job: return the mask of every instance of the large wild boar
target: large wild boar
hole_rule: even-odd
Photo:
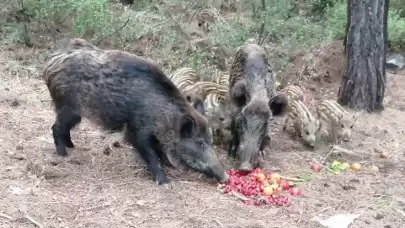
[[[269,131],[268,129],[269,119],[273,116],[279,116],[285,113],[287,106],[287,100],[284,94],[276,94],[274,79],[265,54],[263,48],[256,44],[248,44],[241,47],[237,52],[230,69],[229,90],[231,101],[231,113],[232,121],[231,126],[232,138],[229,149],[228,154],[235,158],[238,153],[240,160],[239,170],[250,171],[259,166],[260,156],[260,151],[263,151],[270,143]]]
[[[162,167],[162,161],[167,159],[175,168],[189,168],[215,178],[221,182],[227,181],[228,176],[224,167],[214,152],[210,141],[206,118],[201,113],[204,109],[204,102],[197,102],[192,106],[163,72],[158,64],[151,60],[118,50],[103,50],[81,39],[71,39],[65,49],[54,53],[47,62],[43,71],[43,79],[46,83],[55,107],[56,120],[52,127],[54,141],[56,148],[56,153],[61,156],[67,156],[66,147],[74,148],[70,135],[70,130],[79,123],[84,116],[107,130],[120,131],[125,130],[125,138],[137,151],[146,162],[156,183],[167,185],[169,182]]]

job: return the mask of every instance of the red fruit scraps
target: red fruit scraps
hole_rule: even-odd
[[[265,186],[269,185],[267,178],[271,175],[263,172],[261,169],[257,168],[251,172],[247,172],[239,171],[233,169],[226,171],[229,175],[229,180],[223,184],[219,184],[218,189],[225,194],[231,194],[231,193],[241,200],[246,205],[254,205],[256,206],[265,205],[282,206],[289,207],[292,202],[288,196],[284,196],[280,195],[281,192],[289,189],[285,186],[286,180],[279,180],[273,183],[277,185],[281,185],[277,189],[273,189],[273,194],[269,196],[264,195],[263,191]],[[266,176],[265,184],[257,180],[257,174],[262,173]]]

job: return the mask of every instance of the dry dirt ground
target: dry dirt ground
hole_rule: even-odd
[[[401,228],[405,220],[405,74],[387,74],[386,110],[379,114],[362,114],[353,132],[353,140],[342,146],[353,152],[330,155],[325,162],[330,162],[334,159],[362,163],[362,171],[349,171],[338,175],[324,172],[313,174],[313,180],[300,184],[304,196],[293,199],[293,206],[285,208],[245,206],[240,202],[229,196],[218,193],[215,184],[194,173],[183,173],[170,169],[168,173],[175,186],[171,191],[154,185],[143,164],[126,145],[110,148],[111,143],[122,140],[119,134],[106,134],[85,120],[71,133],[76,147],[66,159],[54,155],[54,147],[50,129],[55,119],[46,85],[40,80],[39,70],[43,63],[42,53],[37,50],[18,48],[8,48],[2,46],[0,52],[0,216],[0,228],[52,227],[87,228],[128,227],[199,227],[257,228],[266,227],[313,228],[321,226],[311,220],[315,215],[324,219],[339,213],[357,213],[362,214],[350,227]],[[319,72],[303,78],[302,84],[315,95],[307,97],[335,96],[341,71],[342,54],[341,43],[335,42],[323,46],[311,53],[303,53],[292,60],[293,65],[284,74],[285,81],[294,82],[296,73],[307,63]],[[309,163],[313,160],[322,161],[328,153],[327,146],[315,151],[307,149],[281,129],[282,119],[275,119],[272,138],[272,153],[265,163],[265,170],[278,169],[283,176],[300,176],[310,172]],[[380,173],[374,173],[367,169],[372,165],[379,165]],[[379,151],[387,151],[390,156],[386,159],[379,158]],[[220,155],[225,162],[225,152]]]

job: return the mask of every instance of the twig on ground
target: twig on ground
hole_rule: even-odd
[[[124,28],[128,23],[130,20],[130,18],[128,18],[124,24],[112,33],[102,38],[97,42],[97,46],[101,44],[101,42],[108,38],[109,37],[110,37],[114,35]]]
[[[224,226],[218,219],[214,218],[213,220],[221,227],[223,228]]]
[[[0,213],[0,217],[8,219],[12,221],[16,220],[13,218],[13,217],[1,212]]]
[[[327,207],[325,208],[324,208],[321,210],[315,213],[315,215],[319,214],[330,209],[332,209],[332,207]]]
[[[322,161],[321,163],[324,164],[324,163],[329,156],[333,153],[334,149],[333,146],[329,151],[328,153]]]
[[[233,196],[234,196],[240,200],[242,201],[246,201],[249,200],[249,199],[245,197],[234,191],[231,192]]]
[[[125,222],[129,227],[138,228],[138,226],[134,224],[123,218],[121,218],[121,221]]]
[[[397,201],[405,205],[405,198],[402,197],[398,197],[394,196],[393,198]]]
[[[286,180],[300,182],[304,182],[305,180],[297,178],[288,177],[284,176],[280,176],[281,179],[285,179]]]
[[[111,206],[111,203],[113,202],[108,202],[110,203],[101,204],[103,205],[98,205],[91,207],[80,209],[79,208],[79,212],[86,211],[91,211],[97,209],[103,208]]]
[[[331,172],[332,172],[334,171],[329,168],[325,166],[316,160],[314,158],[313,161],[314,162],[318,164],[324,168]]]
[[[24,218],[25,218],[29,221],[35,225],[40,228],[43,228],[43,225],[42,225],[37,221],[33,218],[28,215],[25,215]]]
[[[396,208],[393,208],[393,209],[403,216],[405,219],[405,212],[402,211]]]
[[[132,149],[130,150],[134,149],[132,146],[121,145],[121,147],[128,149]]]
[[[353,151],[346,149],[336,145],[335,144],[332,148],[332,150],[334,153],[338,152],[342,152],[348,154],[355,154]]]
[[[300,202],[299,205],[299,210],[298,208],[299,212],[300,215],[298,220],[297,223],[300,223],[302,221],[302,217],[304,212],[303,206],[304,208],[303,202]]]

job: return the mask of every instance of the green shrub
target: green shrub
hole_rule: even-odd
[[[220,17],[215,24],[210,25],[210,31],[206,37],[211,45],[205,45],[219,47],[226,52],[227,57],[234,54],[237,48],[249,38],[258,38],[263,22],[264,30],[263,36],[271,50],[270,54],[276,68],[284,67],[289,57],[293,53],[325,41],[344,37],[347,18],[347,0],[283,0],[266,0],[266,10],[264,11],[260,1],[227,1],[227,12],[219,6],[226,1],[187,2],[182,0],[167,0],[163,1],[149,0],[137,1],[135,5],[128,9],[119,4],[117,0],[23,0],[23,5],[31,21],[11,21],[0,16],[3,30],[3,36],[8,36],[11,41],[24,42],[28,37],[26,33],[50,28],[54,30],[58,28],[65,37],[80,37],[94,41],[104,39],[121,48],[129,46],[143,36],[150,35],[157,39],[152,49],[152,56],[164,61],[169,68],[173,66],[192,66],[196,68],[202,68],[213,63],[213,50],[203,45],[191,45],[192,39],[187,33],[188,22],[184,22],[185,15],[193,15],[195,10],[215,6]],[[399,0],[391,0],[388,25],[389,29],[389,39],[393,49],[400,49],[405,47],[405,20],[402,16],[405,11],[405,1]],[[11,0],[12,4],[0,3],[2,15],[18,12],[22,8],[20,0]],[[40,25],[38,30],[34,25]],[[234,9],[238,12],[233,12],[230,8]],[[121,28],[125,22],[125,27]]]
[[[390,41],[391,47],[395,50],[404,50],[405,46],[405,18],[401,17],[400,15],[401,11],[396,9],[392,9],[389,11],[388,26],[388,38]]]
[[[347,21],[347,0],[339,3],[336,3],[333,7],[327,8],[325,16],[326,16],[325,31],[326,31],[327,39],[334,39],[341,38],[345,36],[345,29]],[[391,48],[395,50],[399,50],[405,48],[405,18],[401,17],[401,10],[395,9],[390,9],[388,17],[388,38],[391,44]]]
[[[326,37],[329,40],[339,38],[341,38],[345,36],[345,32],[347,19],[347,1],[343,1],[335,4],[331,7],[327,7],[325,13],[326,21],[325,25]]]
[[[27,0],[25,5],[28,11],[37,21],[46,25],[62,26],[68,24],[72,26],[72,32],[74,36],[81,37],[86,36],[84,35],[99,36],[105,33],[109,30],[109,21],[110,21],[108,9],[108,0]]]

